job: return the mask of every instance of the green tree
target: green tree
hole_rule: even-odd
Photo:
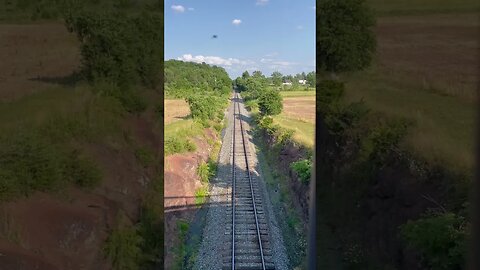
[[[221,96],[228,95],[231,90],[232,82],[227,73],[224,69],[220,67],[188,62],[184,62],[176,60],[170,60],[165,62],[164,76],[167,95],[168,95],[180,98],[184,98],[195,94],[208,92],[217,96]],[[244,84],[236,81],[237,86]]]
[[[317,34],[317,66],[322,70],[332,73],[360,70],[370,65],[375,50],[376,44],[375,36],[372,29],[375,23],[373,14],[366,4],[364,0],[323,0],[317,2]]]
[[[306,77],[307,82],[311,87],[315,87],[316,83],[316,76],[315,72],[311,72],[307,74]]]
[[[280,114],[283,108],[282,98],[278,91],[272,90],[271,89],[262,92],[258,99],[258,103],[259,109],[262,115],[276,115]]]
[[[424,263],[428,265],[428,269],[439,270],[464,269],[465,257],[467,247],[468,231],[466,225],[465,219],[452,213],[444,213],[437,215],[424,217],[414,221],[409,221],[405,224],[401,226],[401,234],[410,246],[420,251],[424,260]]]
[[[255,78],[263,77],[264,77],[264,76],[261,71],[255,71],[252,73],[252,77],[257,77]]]
[[[249,78],[250,76],[249,72],[247,71],[246,71],[242,73],[242,78],[245,79]]]
[[[112,82],[125,88],[139,83],[154,88],[160,83],[161,65],[163,57],[163,36],[160,30],[164,19],[159,14],[145,12],[141,14],[125,16],[115,12],[108,12],[100,14],[79,10],[68,14],[65,21],[68,31],[76,33],[81,44],[82,66],[82,71],[90,81],[105,80]]]
[[[276,86],[280,86],[282,83],[282,79],[283,75],[280,72],[276,71],[272,73],[271,77],[272,83]]]

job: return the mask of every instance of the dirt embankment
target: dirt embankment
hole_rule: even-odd
[[[293,141],[290,141],[278,147],[278,158],[276,159],[276,164],[273,164],[278,171],[283,175],[288,176],[289,181],[288,184],[291,191],[294,191],[290,195],[295,206],[302,214],[302,218],[305,223],[305,227],[308,223],[309,201],[309,185],[302,182],[296,173],[291,168],[291,163],[307,158],[308,154],[308,150]],[[262,135],[266,140],[267,147],[271,148],[275,143],[276,138],[272,135],[263,132]]]
[[[198,209],[195,199],[195,191],[202,186],[197,173],[198,165],[203,161],[207,161],[212,150],[212,146],[207,141],[218,141],[218,136],[212,129],[205,129],[204,137],[198,137],[193,140],[197,146],[197,150],[193,153],[179,154],[175,154],[165,157],[164,168],[164,198],[165,220],[165,243],[164,241],[165,250],[171,250],[178,245],[178,229],[177,222],[181,220],[190,221],[193,217]],[[170,269],[175,260],[173,252],[167,252],[165,255],[165,268]]]

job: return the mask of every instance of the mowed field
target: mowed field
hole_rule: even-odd
[[[182,99],[165,99],[164,102],[164,121],[165,125],[167,125],[180,120],[186,120],[189,116],[190,114],[190,110],[188,104]]]
[[[315,114],[315,91],[297,91],[294,95],[292,91],[281,92],[283,99],[283,110],[281,114],[274,117],[274,121],[285,128],[292,129],[295,131],[294,135],[294,139],[308,147],[312,148],[314,144]]]
[[[61,86],[71,84],[73,79],[72,74],[79,69],[80,63],[80,54],[79,45],[75,34],[69,33],[66,28],[62,23],[44,23],[42,24],[0,24],[0,101],[11,101],[32,93],[51,88],[56,85]]]
[[[480,2],[476,0],[391,0],[387,1],[383,0],[366,0],[375,10],[380,16],[397,15],[426,14],[431,13],[459,13],[476,11],[480,11]]]
[[[378,19],[375,31],[377,35],[378,46],[373,66],[365,71],[356,73],[345,78],[348,83],[346,93],[347,101],[358,101],[363,99],[370,108],[385,114],[410,119],[415,123],[407,138],[407,148],[430,161],[446,164],[453,168],[469,172],[473,166],[474,158],[473,154],[479,68],[479,56],[480,46],[478,38],[480,23],[480,13],[462,12],[452,7],[451,12],[444,13],[447,5],[433,5],[435,1],[416,1],[412,6],[417,6],[424,10],[429,10],[429,14],[419,16],[414,13],[400,16],[383,16]],[[380,1],[369,1],[384,13],[399,13],[404,7],[399,0],[387,5]],[[468,1],[450,1],[462,6],[473,6],[472,2]]]

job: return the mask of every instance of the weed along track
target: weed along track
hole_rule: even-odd
[[[245,133],[240,105],[238,101],[239,97],[236,92],[233,104],[234,110],[233,133],[231,148],[232,180],[231,203],[230,209],[227,209],[227,217],[231,218],[230,224],[226,224],[225,234],[230,236],[230,240],[226,242],[229,247],[225,256],[223,269],[275,269],[272,258],[272,254],[269,248],[268,229],[268,224],[266,220],[262,201],[262,197],[260,193],[257,179],[253,177],[250,171],[250,153]]]

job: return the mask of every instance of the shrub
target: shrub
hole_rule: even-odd
[[[197,173],[200,178],[201,182],[205,183],[209,182],[210,178],[215,174],[215,169],[212,165],[212,161],[206,162],[202,161],[199,165],[197,169]]]
[[[257,110],[258,108],[258,104],[256,100],[249,100],[245,102],[245,105],[248,110],[253,111]]]
[[[165,151],[165,154],[168,155],[176,153],[190,152],[196,150],[196,145],[187,139],[183,138],[172,137],[167,139],[166,138],[164,147]]]
[[[334,103],[339,101],[343,94],[345,89],[344,83],[339,81],[329,80],[320,80],[317,85],[317,101],[319,104],[318,108],[323,110],[323,107],[328,106]]]
[[[302,182],[306,183],[310,181],[311,175],[312,164],[310,160],[306,159],[302,160],[300,160],[292,163],[290,166],[296,173],[299,177]]]
[[[116,99],[121,105],[125,111],[132,113],[140,113],[146,110],[147,104],[145,100],[141,95],[138,89],[133,89],[128,87],[116,85],[114,82],[110,82],[105,80],[97,80],[94,85],[93,90],[94,92],[99,93],[105,97],[112,97]]]
[[[139,265],[142,254],[141,248],[140,247],[142,243],[142,239],[137,233],[135,229],[136,228],[128,227],[126,228],[122,228],[114,229],[106,241],[104,250],[107,257],[108,257],[112,264],[113,269],[118,270],[135,270],[139,269]]]
[[[263,129],[267,129],[271,128],[271,127],[273,124],[273,119],[274,118],[266,116],[268,117],[264,117],[260,119],[259,123],[259,127]]]
[[[215,123],[214,122],[213,127],[217,132],[221,132],[224,127],[225,126],[221,123]]]
[[[154,269],[155,266],[162,265],[163,253],[163,238],[164,240],[163,227],[164,224],[163,219],[163,190],[157,189],[156,185],[163,187],[163,180],[158,177],[153,179],[150,191],[142,204],[138,229],[138,234],[143,238],[142,247],[143,258],[142,261],[144,267],[141,269]]]
[[[199,187],[195,192],[195,201],[197,205],[200,204],[202,204],[206,202],[208,194],[208,187]]]
[[[381,160],[383,160],[390,152],[396,148],[407,133],[408,124],[406,120],[400,119],[391,119],[381,124],[372,129],[365,143],[363,148],[371,149],[371,153]]]
[[[345,105],[336,104],[325,110],[327,111],[324,115],[324,119],[325,123],[328,127],[330,133],[338,135],[342,134],[347,130],[351,129],[361,122],[361,119],[368,114],[369,111],[363,102],[356,102],[345,106]]]
[[[134,113],[140,113],[146,110],[147,105],[145,100],[138,94],[140,93],[136,93],[132,90],[125,89],[125,90],[117,92],[113,96],[117,98],[121,103],[127,112]]]
[[[267,90],[262,93],[258,99],[258,106],[261,114],[264,115],[276,115],[280,114],[283,108],[282,98],[279,92],[274,90]]]
[[[364,0],[324,0],[318,2],[317,11],[317,25],[322,26],[317,28],[317,68],[331,72],[340,72],[360,70],[368,66],[372,59],[376,45],[375,36],[372,29],[375,23],[374,17]]]
[[[1,173],[4,178],[0,179],[2,188],[2,193],[7,197],[21,193],[27,195],[35,190],[47,191],[55,189],[63,184],[62,169],[61,151],[56,147],[43,138],[37,132],[21,132],[10,138],[2,138],[0,142],[0,155]]]
[[[207,95],[201,94],[191,95],[186,98],[186,101],[189,105],[191,114],[193,118],[204,122],[208,120],[218,120],[219,113],[223,114],[223,107],[225,104],[221,97],[217,97],[212,95],[206,94]]]
[[[154,156],[154,155],[150,149],[143,147],[141,147],[135,150],[135,156],[142,166],[147,167],[153,163],[155,159]]]
[[[414,221],[409,221],[400,227],[402,236],[406,240],[407,244],[421,253],[425,263],[430,269],[437,270],[444,270],[464,269],[465,257],[467,249],[466,243],[467,233],[465,221],[460,217],[452,213],[444,213],[436,215],[424,217]]]
[[[13,171],[2,168],[0,168],[0,200],[8,200],[13,198],[21,194],[21,187],[19,186],[19,182]]]
[[[96,187],[101,181],[102,177],[102,173],[98,167],[94,162],[89,159],[80,156],[78,151],[73,151],[65,162],[64,173],[65,178],[78,185],[81,187],[90,188]]]
[[[281,129],[278,125],[277,128],[273,131],[275,131],[274,135],[277,141],[276,143],[279,144],[283,145],[290,141],[293,137],[294,133],[294,130],[282,128]]]

